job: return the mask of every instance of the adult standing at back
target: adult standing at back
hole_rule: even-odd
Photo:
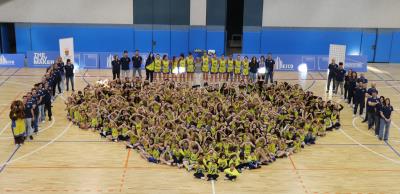
[[[131,60],[130,59],[128,56],[128,52],[126,51],[124,51],[123,56],[120,60],[121,64],[122,73],[123,77],[129,77],[129,70],[130,72],[129,65]]]
[[[136,77],[136,71],[141,79],[142,78],[141,73],[141,67],[143,59],[142,58],[139,54],[139,50],[137,50],[136,49],[135,54],[132,58],[133,68],[133,77]]]
[[[66,91],[69,91],[69,83],[71,83],[72,91],[74,91],[74,65],[72,64],[70,59],[67,59],[67,64],[65,66],[66,85]]]
[[[334,90],[334,94],[337,94],[338,92],[339,86],[340,88],[340,95],[344,95],[343,89],[345,76],[346,74],[346,70],[344,70],[343,63],[344,62],[340,62],[339,65],[338,70],[337,68],[336,73],[335,80],[336,82],[335,86],[336,86]]]
[[[333,81],[333,91],[336,88],[335,83],[336,77],[335,79],[336,73],[337,68],[338,70],[338,64],[337,66],[336,62],[334,58],[330,61],[332,62],[328,65],[328,76],[327,89],[326,93],[329,93],[330,87],[331,82]]]
[[[118,57],[118,55],[114,55],[113,58],[112,63],[111,61],[112,69],[113,79],[114,81],[117,77],[119,79],[120,77],[121,65],[120,61]]]
[[[391,105],[390,100],[389,98],[385,98],[383,105],[380,110],[381,119],[380,120],[380,124],[379,139],[382,140],[386,141],[388,140],[389,132],[391,121],[391,115],[393,111],[393,107]]]
[[[153,53],[151,52],[150,52],[146,60],[145,68],[146,70],[146,80],[151,81],[149,82],[153,82],[153,77],[155,66],[154,62],[155,58]]]
[[[269,53],[266,60],[265,61],[266,70],[265,79],[265,83],[268,84],[268,80],[270,79],[270,83],[272,84],[273,82],[273,78],[275,62],[272,58],[272,54],[270,53]]]

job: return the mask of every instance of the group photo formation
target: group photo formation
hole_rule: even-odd
[[[103,0],[42,0],[33,2],[26,0],[0,1],[0,126],[0,193],[37,194],[58,193],[148,193],[188,194],[207,193],[215,194],[268,193],[278,194],[400,193],[400,187],[397,183],[400,178],[400,37],[399,2],[395,0],[318,1],[262,0],[121,0],[117,1]]]

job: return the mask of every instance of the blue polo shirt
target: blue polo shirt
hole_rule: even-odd
[[[31,111],[33,107],[32,103],[33,102],[29,101],[25,104],[24,114],[25,112],[25,118],[32,118],[33,116]]]
[[[376,109],[376,108],[378,105],[378,104],[374,106],[369,106],[369,102],[375,103],[379,103],[379,99],[377,98],[369,97],[367,100],[367,106],[366,108],[367,112],[371,113],[375,113]]]

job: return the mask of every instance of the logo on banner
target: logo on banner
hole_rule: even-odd
[[[276,69],[279,70],[292,70],[294,69],[294,65],[292,64],[284,64],[284,63],[281,59],[280,57],[277,57],[275,61],[276,61],[276,66],[277,64]]]
[[[112,67],[112,63],[113,57],[111,54],[107,56],[107,68],[111,68]]]
[[[0,65],[14,65],[15,63],[15,61],[13,60],[7,60],[7,59],[4,55],[0,55]]]
[[[41,53],[34,53],[34,57],[33,64],[36,65],[51,65],[55,63],[55,60],[49,60],[47,55],[45,55],[47,54],[43,52]]]

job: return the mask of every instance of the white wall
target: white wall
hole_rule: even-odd
[[[206,16],[207,0],[190,0],[190,25],[199,25],[203,26],[206,25]]]
[[[106,24],[133,24],[133,0],[0,0],[0,22],[21,22],[44,23],[83,23]]]
[[[264,0],[263,19],[262,26],[295,27],[357,27],[364,28],[368,27],[373,28],[400,28],[400,0]]]

